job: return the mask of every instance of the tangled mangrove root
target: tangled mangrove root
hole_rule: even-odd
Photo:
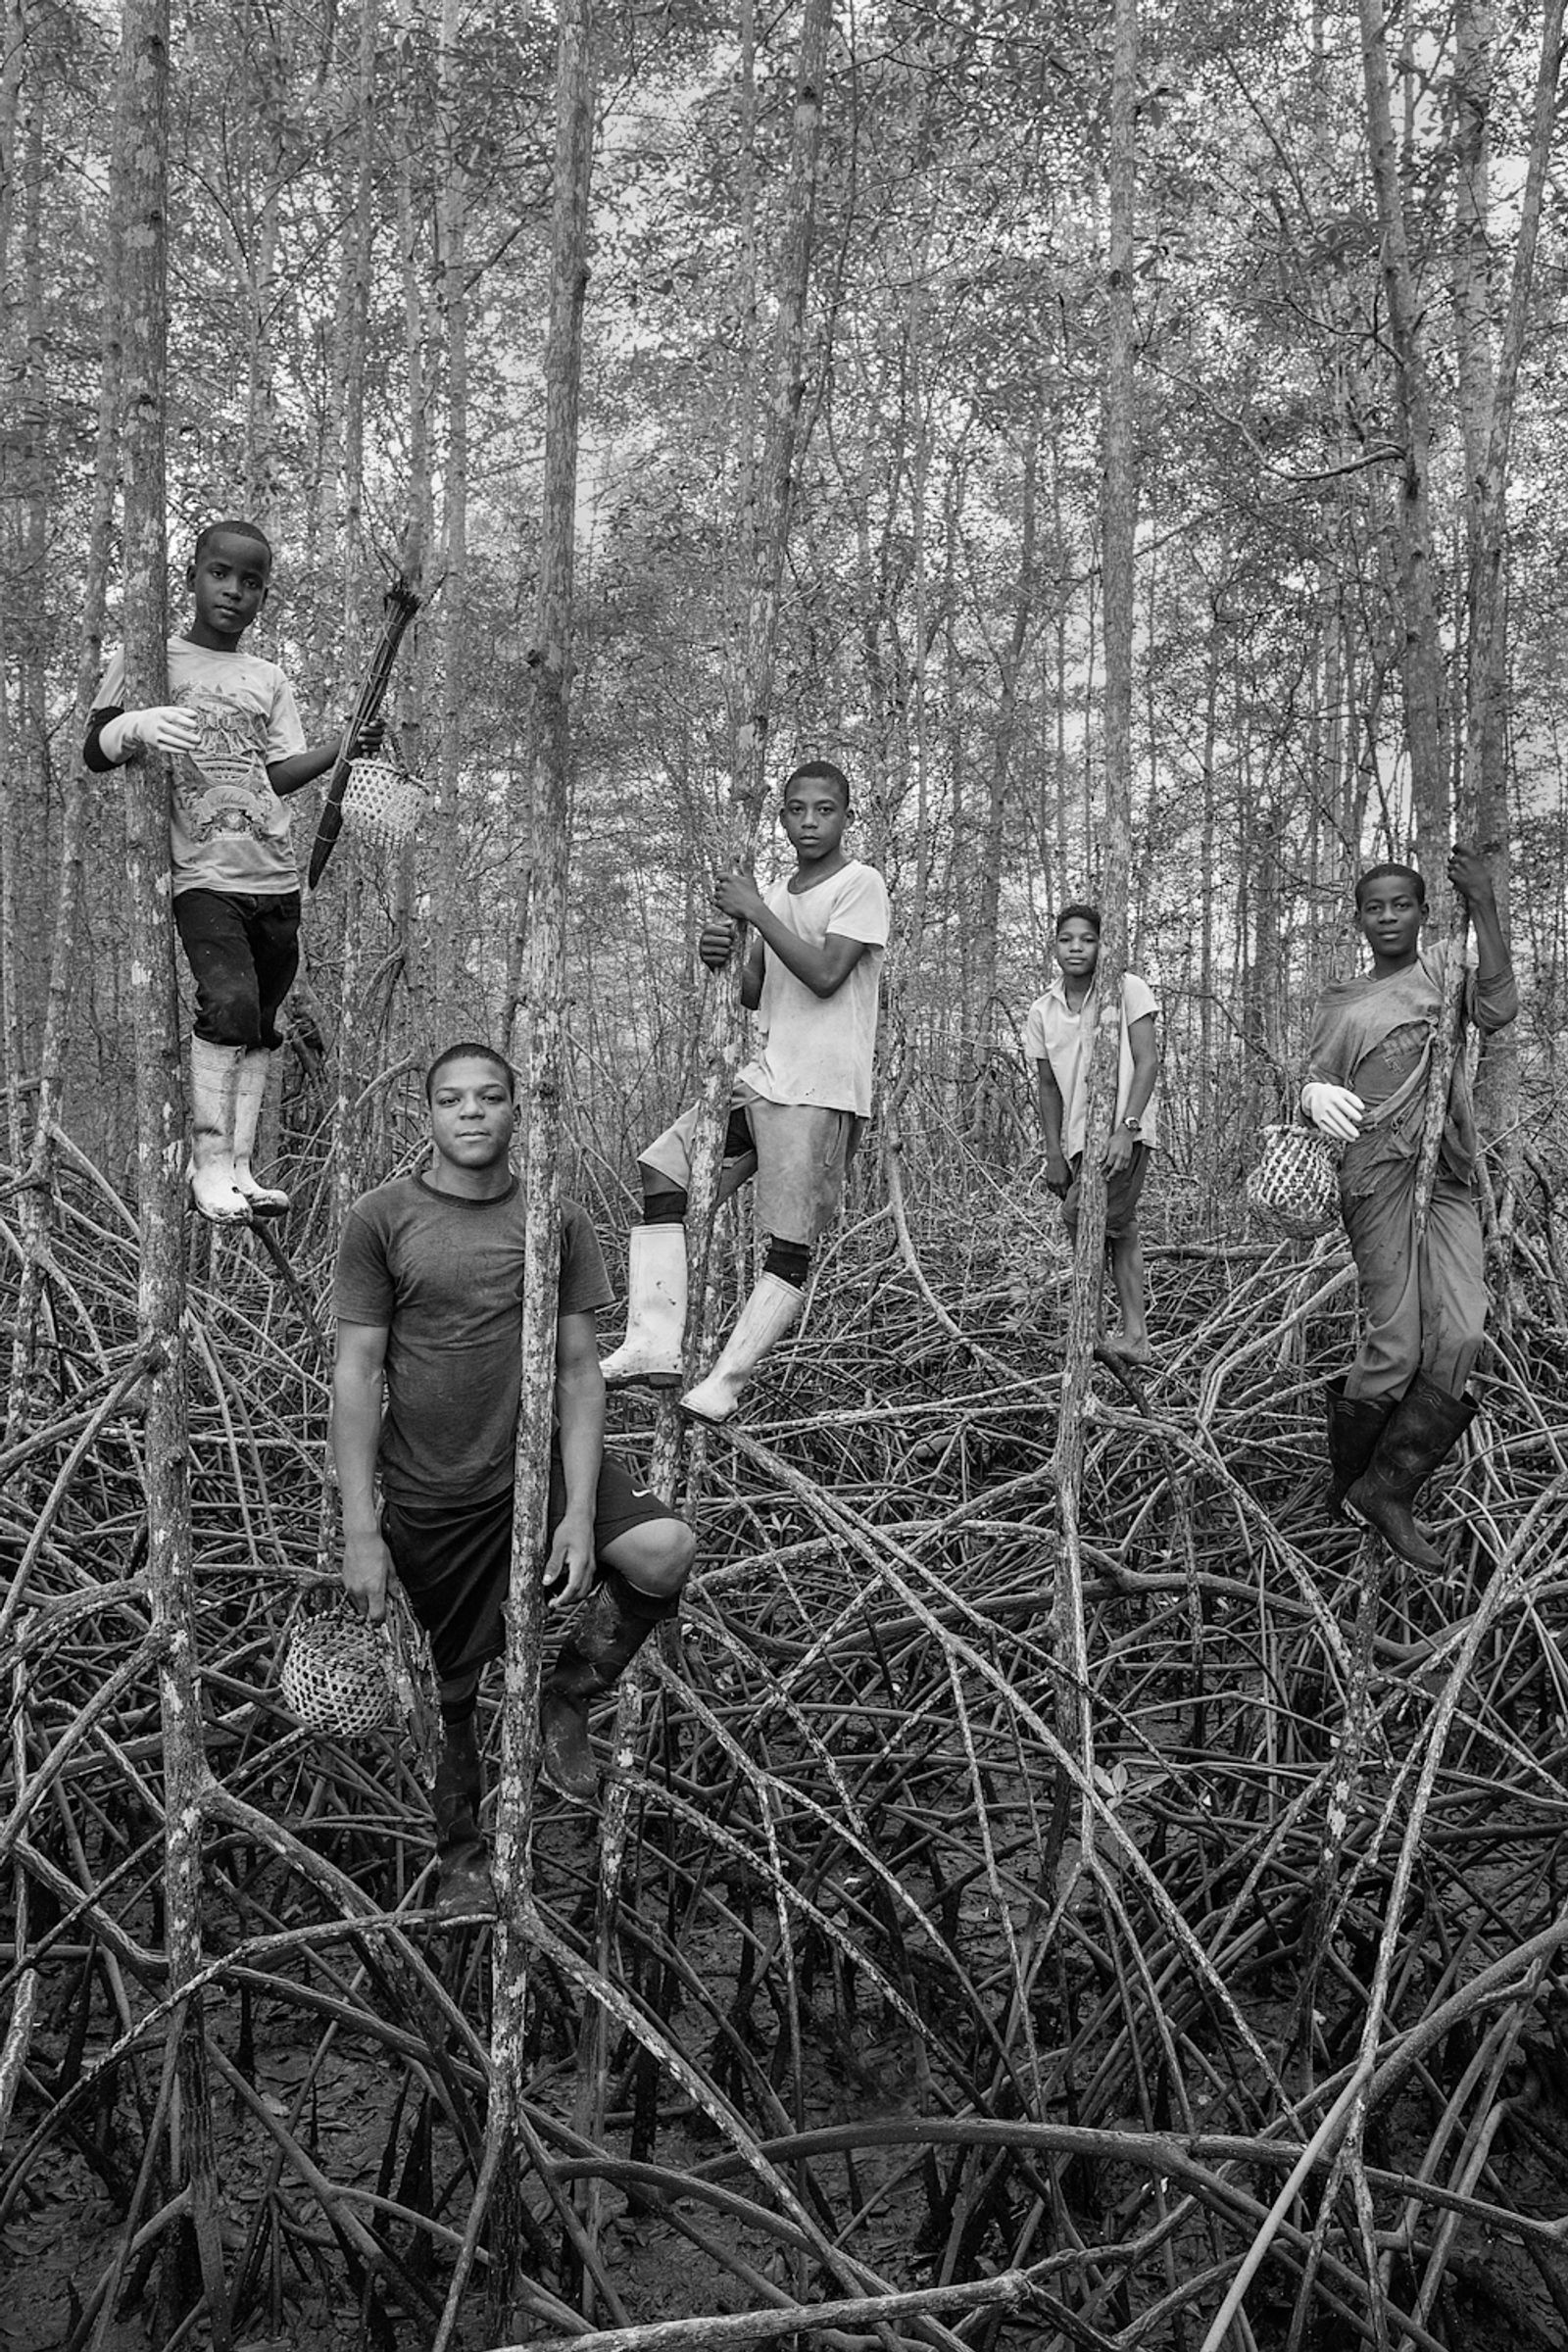
[[[1346,1349],[1353,1293],[1340,1252],[1185,1246],[1152,1255],[1160,1364],[1149,1379],[1097,1373],[1082,1488],[1095,1746],[1089,1783],[1063,1739],[1050,1615],[1058,1540],[1051,1472],[1066,1273],[1025,1197],[919,1233],[917,1270],[885,1217],[851,1226],[804,1324],[736,1427],[698,1440],[699,1586],[613,1726],[620,1766],[601,1824],[541,1794],[533,1850],[528,2298],[514,2340],[598,2351],[746,2344],[1138,2347],[1561,2342],[1568,2333],[1567,1656],[1562,1645],[1568,1376],[1553,1236],[1525,1237],[1513,1308],[1483,1365],[1484,1419],[1428,1504],[1451,1567],[1425,1585],[1324,1513],[1318,1473],[1321,1378]],[[415,1758],[392,1732],[338,1745],[301,1731],[277,1693],[284,1630],[322,1568],[323,1249],[283,1263],[244,1236],[193,1245],[191,1486],[211,1800],[203,1857],[203,2006],[223,2199],[213,2237],[166,2163],[174,2005],[163,1948],[161,1753],[138,1453],[134,1227],[81,1162],[66,1174],[28,1409],[3,1459],[7,1747],[0,2225],[13,2259],[41,2259],[63,2202],[81,2215],[70,2272],[39,2269],[38,2343],[185,2342],[214,2318],[214,2243],[231,2337],[483,2344],[484,2230],[469,2230],[487,2077],[488,1932],[438,1928],[427,1906],[431,1835]]]

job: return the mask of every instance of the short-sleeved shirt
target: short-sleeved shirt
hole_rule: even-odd
[[[306,739],[292,686],[277,664],[245,652],[202,648],[177,635],[168,641],[169,689],[172,703],[197,714],[202,736],[195,752],[173,754],[171,833],[174,894],[201,888],[230,895],[282,896],[299,888],[286,804],[270,787],[269,765],[305,750]],[[125,688],[123,655],[114,655],[95,698],[94,709],[123,708]]]
[[[1089,1072],[1098,1011],[1098,985],[1092,985],[1080,1010],[1075,1013],[1067,1004],[1065,976],[1059,973],[1042,997],[1029,1008],[1023,1031],[1023,1052],[1033,1063],[1049,1061],[1063,1101],[1063,1152],[1070,1160],[1083,1152],[1087,1124]],[[1147,982],[1130,971],[1123,977],[1117,1090],[1113,1125],[1124,1116],[1134,1072],[1130,1036],[1131,1025],[1140,1018],[1158,1014],[1158,1003]],[[1141,1113],[1141,1140],[1152,1150],[1156,1142],[1155,1094]]]
[[[740,1082],[767,1102],[843,1110],[864,1117],[871,1109],[879,981],[890,929],[888,893],[879,873],[857,859],[801,894],[779,881],[762,894],[766,908],[802,940],[820,950],[829,934],[865,942],[865,951],[833,996],[819,998],[766,948],[754,1054],[740,1073]]]
[[[1410,965],[1382,977],[1366,975],[1328,984],[1316,1006],[1308,1053],[1308,1078],[1353,1088],[1369,1111],[1388,1103],[1415,1074],[1440,1025],[1446,969],[1446,949],[1437,946],[1422,950]],[[1342,1155],[1342,1180],[1352,1192],[1374,1189],[1378,1170],[1391,1160],[1415,1160],[1425,1120],[1425,1090],[1422,1086],[1383,1123],[1369,1127]],[[1469,1084],[1462,1054],[1454,1063],[1441,1152],[1444,1164],[1457,1180],[1468,1183],[1475,1172],[1477,1142]],[[1466,956],[1470,970],[1464,986],[1464,1015],[1485,1033],[1501,1029],[1516,1017],[1520,999],[1512,969],[1481,981],[1473,945]]]
[[[512,1486],[520,1390],[525,1200],[515,1177],[507,1194],[483,1201],[438,1192],[416,1174],[385,1184],[358,1200],[346,1214],[336,1261],[333,1307],[339,1322],[386,1328],[389,1334],[385,1363],[387,1400],[377,1450],[384,1492],[407,1502],[490,1499]],[[612,1298],[593,1228],[580,1206],[563,1202],[558,1315],[596,1311]]]

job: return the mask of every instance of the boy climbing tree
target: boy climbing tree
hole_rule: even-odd
[[[814,1245],[838,1211],[848,1160],[870,1107],[879,984],[889,931],[889,900],[881,877],[841,846],[851,812],[850,788],[842,769],[823,759],[800,765],[785,784],[780,820],[796,858],[795,872],[762,893],[745,872],[723,874],[712,895],[718,913],[701,931],[698,953],[710,969],[721,969],[735,952],[741,920],[753,928],[741,980],[742,1003],[760,1014],[755,1053],[739,1074],[732,1098],[720,1200],[756,1173],[759,1215],[769,1237],[763,1270],[711,1372],[680,1399],[688,1414],[717,1423],[733,1415],[745,1381],[797,1321]],[[687,1302],[686,1213],[696,1110],[691,1108],[640,1154],[645,1215],[630,1237],[628,1326],[625,1342],[603,1364],[606,1382],[669,1386],[678,1378]]]
[[[267,602],[273,553],[264,532],[248,520],[210,523],[199,535],[185,576],[194,601],[191,622],[168,643],[170,704],[125,710],[123,655],[112,658],[91,710],[84,749],[87,767],[104,773],[150,750],[169,755],[174,764],[170,821],[174,919],[198,991],[191,1054],[191,1192],[198,1210],[214,1223],[235,1224],[287,1211],[287,1195],[259,1184],[250,1166],[272,1053],[278,1045],[277,1015],[298,969],[301,898],[284,800],[332,766],[338,744],[308,747],[292,687],[281,667],[240,649],[240,638]],[[355,756],[375,750],[383,730],[372,720],[351,747]]]
[[[1350,1511],[1411,1566],[1437,1572],[1446,1562],[1413,1517],[1413,1505],[1427,1480],[1458,1444],[1479,1410],[1468,1385],[1484,1344],[1488,1299],[1477,1174],[1481,1154],[1464,1056],[1453,1067],[1424,1230],[1418,1215],[1420,1141],[1444,1015],[1446,950],[1419,944],[1428,909],[1424,879],[1411,866],[1385,862],[1361,874],[1354,887],[1355,917],[1370,950],[1371,971],[1327,986],[1316,1006],[1299,1107],[1319,1131],[1340,1145],[1339,1202],[1357,1275],[1363,1332],[1354,1361],[1326,1393],[1330,1512]],[[1465,984],[1461,1014],[1484,1036],[1495,1035],[1518,1017],[1519,992],[1491,874],[1482,854],[1462,844],[1450,856],[1447,871],[1475,928],[1477,963]]]

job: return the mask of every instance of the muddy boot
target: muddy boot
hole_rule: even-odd
[[[1477,1406],[1467,1398],[1448,1396],[1419,1374],[1387,1422],[1367,1470],[1347,1490],[1346,1510],[1381,1536],[1397,1556],[1419,1569],[1437,1570],[1445,1565],[1443,1556],[1430,1543],[1412,1516],[1411,1505],[1428,1477],[1448,1454],[1475,1417]]]
[[[679,1598],[661,1599],[639,1592],[614,1571],[605,1571],[542,1685],[540,1708],[541,1776],[562,1795],[590,1805],[598,1801],[599,1778],[587,1736],[590,1701],[612,1690],[626,1666],[658,1626],[677,1614]]]
[[[190,1053],[190,1097],[192,1135],[188,1175],[194,1204],[203,1216],[216,1224],[249,1224],[250,1204],[235,1183],[234,1135],[240,1067],[246,1054],[244,1046],[216,1045],[200,1037],[192,1037]]]
[[[1343,1521],[1342,1505],[1347,1492],[1368,1467],[1386,1424],[1397,1401],[1393,1396],[1352,1399],[1346,1397],[1343,1378],[1329,1381],[1325,1394],[1328,1455],[1330,1474],[1325,1499],[1328,1515]]]
[[[706,1378],[679,1398],[682,1411],[695,1417],[716,1423],[729,1419],[735,1412],[743,1387],[766,1355],[787,1335],[801,1314],[804,1296],[800,1288],[775,1274],[764,1272],[747,1298],[735,1326],[719,1357]]]
[[[247,1049],[239,1068],[235,1099],[233,1183],[247,1202],[253,1216],[282,1216],[290,1206],[287,1193],[261,1185],[252,1173],[251,1161],[262,1108],[265,1101],[271,1055],[268,1048]]]
[[[438,1876],[435,1909],[443,1919],[494,1916],[496,1906],[486,1847],[477,1824],[482,1795],[482,1773],[477,1741],[476,1717],[471,1715],[458,1724],[447,1724],[432,1797],[436,1834]]]
[[[687,1307],[686,1227],[677,1221],[632,1226],[629,1236],[627,1330],[623,1344],[601,1362],[602,1375],[609,1386],[638,1380],[659,1388],[678,1385]]]

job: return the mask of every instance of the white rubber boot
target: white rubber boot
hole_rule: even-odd
[[[235,1097],[233,1183],[248,1203],[253,1216],[274,1216],[286,1213],[291,1203],[285,1192],[261,1186],[253,1175],[251,1161],[259,1122],[266,1096],[271,1055],[268,1048],[246,1050],[239,1071]]]
[[[216,1224],[250,1223],[250,1206],[234,1179],[234,1133],[237,1088],[245,1047],[217,1045],[200,1038],[191,1039],[190,1081],[192,1131],[189,1176],[194,1204],[202,1215]]]
[[[683,1411],[710,1422],[722,1422],[734,1414],[742,1388],[762,1360],[794,1325],[802,1310],[803,1291],[776,1275],[764,1273],[749,1296],[719,1358],[706,1378],[679,1399]]]
[[[608,1385],[640,1381],[659,1388],[678,1384],[687,1305],[686,1232],[683,1224],[665,1222],[633,1226],[629,1234],[627,1332],[622,1346],[602,1361],[601,1371]]]

